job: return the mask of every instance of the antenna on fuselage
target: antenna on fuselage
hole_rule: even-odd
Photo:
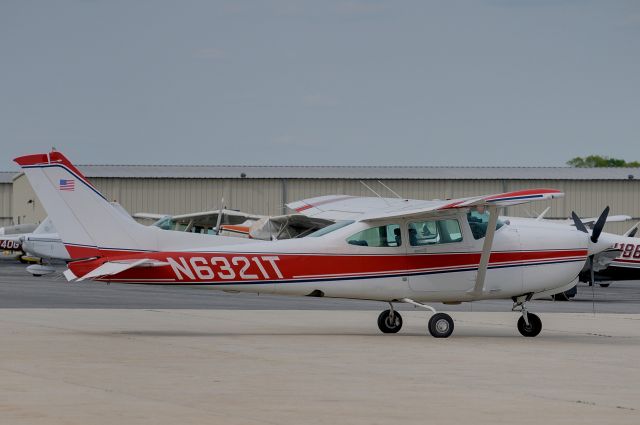
[[[399,194],[394,191],[389,187],[382,182],[383,181],[378,180],[378,183],[381,185],[393,194],[398,198],[400,199],[404,199]]]
[[[391,206],[391,204],[384,198],[361,180],[360,179],[360,183],[373,193],[378,197],[384,201],[387,205]]]

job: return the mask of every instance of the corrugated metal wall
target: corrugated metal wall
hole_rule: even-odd
[[[7,226],[12,224],[12,184],[8,183],[0,183],[0,227]]]
[[[374,196],[372,192],[357,180],[319,179],[145,179],[93,178],[93,183],[108,197],[119,202],[131,213],[142,212],[176,214],[215,209],[220,205],[220,199],[224,198],[226,207],[253,213],[275,215],[283,213],[283,204],[294,200],[335,193],[354,195]],[[384,184],[405,198],[424,199],[444,199],[538,187],[556,188],[566,192],[566,197],[558,200],[529,204],[509,208],[506,214],[517,216],[536,216],[547,207],[552,206],[546,217],[552,218],[568,217],[573,209],[582,217],[598,216],[606,205],[610,205],[614,214],[626,214],[640,218],[640,180],[620,181],[508,180],[382,180]],[[20,217],[21,222],[36,222],[42,220],[44,214],[38,201],[35,206],[27,201],[35,197],[25,177],[15,179],[13,217]],[[391,193],[375,180],[364,182],[382,196],[393,197]],[[606,231],[622,234],[632,223],[612,223],[607,225]]]

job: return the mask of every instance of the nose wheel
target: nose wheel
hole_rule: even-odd
[[[527,324],[524,317],[520,317],[517,323],[517,327],[522,336],[529,337],[535,337],[541,332],[542,328],[542,323],[540,318],[536,315],[532,313],[528,313],[527,316],[529,324]]]
[[[514,299],[514,305],[512,309],[514,311],[520,311],[522,314],[517,323],[518,330],[524,337],[535,337],[542,331],[542,323],[540,318],[535,314],[527,312],[526,302],[530,300],[532,296],[532,293],[524,298]]]

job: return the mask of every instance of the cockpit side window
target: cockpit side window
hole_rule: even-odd
[[[462,234],[458,220],[452,219],[446,219],[442,220],[434,220],[415,222],[409,223],[408,229],[409,235],[409,241],[411,246],[418,246],[459,242],[463,239]]]
[[[478,240],[484,238],[487,232],[487,228],[490,216],[488,211],[483,208],[478,208],[467,213],[467,219],[472,233],[474,237],[474,239]],[[504,224],[504,222],[498,218],[496,225],[496,230],[500,229]]]
[[[388,225],[366,229],[355,234],[346,239],[347,243],[353,245],[373,247],[397,247],[402,245],[400,225],[394,224],[390,224]]]

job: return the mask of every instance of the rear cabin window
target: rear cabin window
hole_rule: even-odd
[[[433,220],[409,223],[408,229],[410,246],[419,246],[459,242],[462,241],[462,234],[460,226],[457,220],[453,219],[448,219],[444,220]]]
[[[400,225],[394,224],[390,224],[388,225],[366,229],[353,235],[347,239],[347,243],[352,245],[374,247],[397,247],[402,245]]]

